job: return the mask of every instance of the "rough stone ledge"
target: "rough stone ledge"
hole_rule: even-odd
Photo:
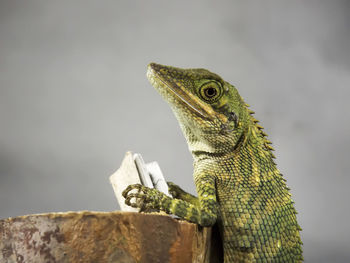
[[[0,262],[8,263],[19,262],[34,262],[38,263],[45,262],[116,262],[161,262],[221,262],[217,242],[211,242],[212,234],[212,228],[203,228],[191,223],[174,219],[168,215],[154,214],[145,214],[130,212],[96,212],[82,211],[76,212],[37,214],[5,219],[0,220]]]

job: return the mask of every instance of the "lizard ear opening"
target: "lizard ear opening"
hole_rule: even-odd
[[[228,119],[226,123],[221,125],[222,131],[223,132],[231,132],[238,126],[238,122],[239,120],[237,114],[234,112],[232,111],[228,113]]]

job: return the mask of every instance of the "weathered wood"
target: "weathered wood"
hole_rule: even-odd
[[[107,262],[185,262],[221,262],[220,257],[217,253],[218,249],[213,247],[216,243],[211,242],[212,228],[201,228],[194,224],[174,219],[167,215],[153,214],[144,214],[128,212],[86,212],[53,213],[23,216],[0,220],[0,262],[8,263],[19,262]]]

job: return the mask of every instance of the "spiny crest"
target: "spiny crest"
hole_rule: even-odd
[[[251,119],[255,126],[259,131],[262,136],[264,145],[270,152],[273,159],[275,156],[271,151],[274,151],[274,148],[270,145],[272,145],[272,142],[271,141],[267,139],[267,134],[263,131],[264,127],[259,124],[259,120],[258,120],[252,115],[256,113],[248,107],[250,107],[250,105],[245,103],[245,105],[249,114],[250,114]]]

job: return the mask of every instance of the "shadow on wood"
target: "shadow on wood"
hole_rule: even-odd
[[[22,216],[0,220],[0,262],[38,262],[120,262],[124,263],[131,262],[212,262],[222,262],[222,250],[217,228],[203,228],[191,223],[174,219],[167,215],[153,214],[144,214],[128,212],[84,212],[53,213]]]

